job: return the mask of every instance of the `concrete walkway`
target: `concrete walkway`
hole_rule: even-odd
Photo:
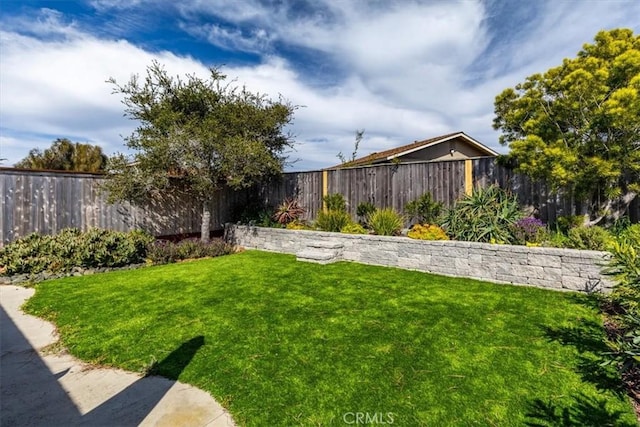
[[[232,418],[208,393],[189,385],[159,377],[142,377],[136,374],[114,369],[94,368],[66,354],[44,355],[38,350],[59,340],[52,324],[25,314],[19,308],[35,292],[31,289],[7,285],[0,287],[0,426],[69,426],[76,425],[99,426],[202,426],[214,427],[234,426]]]

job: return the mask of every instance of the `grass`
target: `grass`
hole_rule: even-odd
[[[561,425],[636,426],[635,416],[612,367],[600,367],[603,331],[599,314],[586,296],[431,275],[423,273],[343,262],[325,266],[296,262],[293,256],[249,251],[240,254],[184,263],[45,282],[37,286],[37,293],[25,306],[29,312],[51,319],[58,325],[64,343],[73,354],[88,361],[139,371],[145,370],[196,385],[209,392],[225,406],[242,426],[306,425],[345,425],[345,414],[361,412],[381,418],[391,412],[394,426],[498,425]],[[346,421],[355,421],[355,415],[347,415]]]

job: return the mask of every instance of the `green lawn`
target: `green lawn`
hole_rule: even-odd
[[[59,326],[63,342],[73,354],[85,360],[140,371],[145,369],[195,385],[209,392],[224,405],[242,426],[328,425],[352,425],[358,412],[397,426],[448,426],[595,425],[636,426],[634,413],[611,368],[600,368],[603,332],[598,311],[586,296],[438,276],[415,272],[343,262],[325,266],[296,262],[294,256],[248,251],[240,254],[191,262],[52,281],[38,285],[36,294],[26,305],[28,311],[52,320]]]

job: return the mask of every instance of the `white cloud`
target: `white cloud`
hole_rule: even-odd
[[[340,2],[318,0],[315,13],[293,14],[287,2],[276,8],[255,1],[215,0],[196,0],[177,3],[184,30],[222,48],[263,54],[260,65],[226,66],[223,71],[249,88],[276,97],[280,94],[302,107],[296,113],[292,129],[299,143],[291,157],[303,159],[294,169],[320,168],[338,163],[337,152],[352,153],[355,129],[366,129],[360,151],[361,155],[460,129],[496,149],[497,134],[491,128],[494,98],[501,90],[560,63],[563,57],[575,55],[583,43],[590,42],[599,29],[626,25],[638,32],[640,23],[632,18],[640,15],[640,2],[624,2],[613,8],[611,2],[565,3],[547,2],[529,33],[503,43],[499,54],[483,51],[494,35],[487,26],[485,3],[478,1],[452,2]],[[37,17],[2,19],[0,75],[0,120],[3,135],[0,139],[0,156],[15,162],[35,147],[45,148],[57,136],[101,144],[107,153],[123,149],[121,135],[129,135],[135,124],[122,117],[123,107],[105,80],[111,76],[124,83],[132,73],[142,73],[153,58],[162,62],[172,74],[196,73],[204,76],[207,68],[196,59],[168,52],[151,52],[128,41],[101,39],[55,11],[45,10]],[[278,53],[278,44],[313,50],[327,75],[325,81],[340,75],[330,84],[318,85]],[[122,8],[126,2],[107,0],[95,4],[103,10]],[[479,59],[484,59],[484,69],[475,68]]]

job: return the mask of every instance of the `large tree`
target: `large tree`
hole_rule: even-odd
[[[43,151],[36,149],[32,149],[26,157],[14,165],[18,168],[35,169],[45,169],[71,171],[94,172],[99,172],[105,169],[108,157],[104,155],[101,147],[89,144],[75,143],[65,138],[59,138],[54,141],[51,146]]]
[[[271,175],[281,173],[285,161],[284,150],[293,143],[292,138],[284,129],[292,120],[295,107],[281,99],[274,101],[263,95],[252,93],[245,88],[225,83],[226,76],[212,68],[206,80],[193,75],[173,77],[156,61],[147,68],[146,75],[142,80],[136,74],[127,83],[120,85],[113,79],[108,80],[114,87],[114,93],[122,95],[126,116],[139,122],[138,128],[125,140],[127,147],[136,152],[131,158],[121,154],[111,158],[106,186],[112,201],[123,200],[142,202],[169,190],[178,181],[181,189],[200,204],[202,211],[201,237],[204,242],[209,239],[211,211],[215,202],[215,191],[225,186],[237,189],[247,187]]]
[[[605,217],[618,218],[640,191],[640,38],[627,29],[617,29],[597,33],[594,44],[585,44],[575,59],[564,59],[562,64],[543,73],[530,76],[524,82],[506,90],[496,97],[494,128],[503,131],[499,141],[510,148],[508,156],[520,171],[534,178],[546,181],[555,190],[564,190],[573,198],[575,213],[587,214],[586,224],[595,224]]]

